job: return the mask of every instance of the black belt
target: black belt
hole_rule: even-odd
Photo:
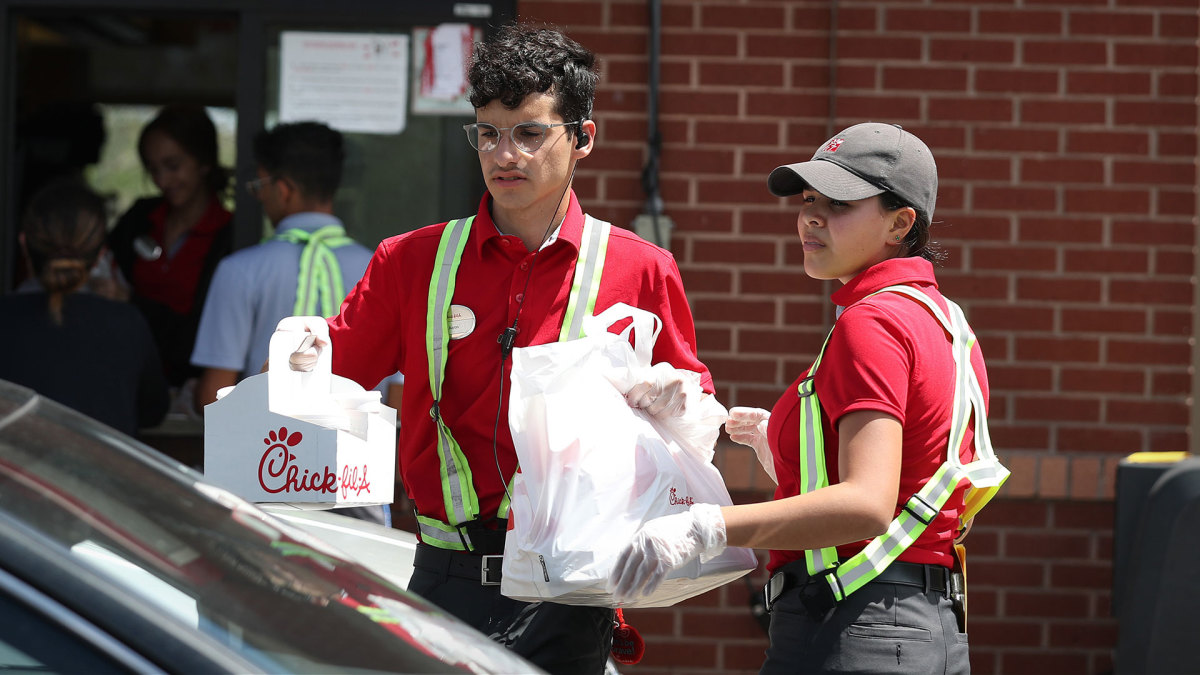
[[[788,564],[774,574],[764,588],[764,594],[767,612],[783,593],[793,588],[801,587],[801,600],[810,613],[818,620],[837,604],[832,590],[824,578],[826,574],[811,576],[807,572],[805,560],[801,559]],[[944,566],[932,564],[920,564],[894,561],[869,583],[882,583],[920,588],[927,592],[933,592],[946,595],[951,587],[951,570]]]
[[[441,549],[420,542],[416,548],[414,559],[414,567],[436,573],[475,581],[484,586],[495,586],[501,584],[502,555],[477,555],[469,552]]]

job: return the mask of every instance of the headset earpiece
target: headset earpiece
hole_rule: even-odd
[[[590,139],[589,134],[581,130],[578,135],[577,142],[575,148],[580,149],[586,146]]]

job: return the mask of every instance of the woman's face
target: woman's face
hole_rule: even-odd
[[[837,279],[845,283],[864,270],[879,262],[896,256],[899,250],[898,236],[902,241],[908,230],[902,214],[906,209],[886,213],[882,207],[879,196],[847,202],[832,200],[811,188],[802,192],[802,203],[797,222],[798,233],[803,243],[805,273],[815,279]]]
[[[202,200],[206,202],[209,198],[206,180],[210,167],[201,164],[178,143],[165,133],[155,131],[146,136],[143,146],[143,159],[145,167],[152,180],[171,208],[178,208]]]

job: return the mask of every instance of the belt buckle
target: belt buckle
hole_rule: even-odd
[[[501,584],[501,571],[502,555],[486,555],[481,556],[480,567],[480,583],[484,586],[497,586]],[[496,561],[496,566],[493,571],[491,563]]]

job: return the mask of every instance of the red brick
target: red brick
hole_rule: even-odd
[[[608,4],[610,15],[610,23],[614,26],[631,26],[639,28],[645,28],[650,20],[646,3],[624,3],[614,2]],[[664,29],[671,28],[692,28],[696,26],[695,15],[695,6],[691,3],[664,3],[661,9],[661,22]]]
[[[1067,135],[1067,151],[1074,153],[1093,153],[1106,156],[1118,154],[1143,155],[1149,151],[1150,145],[1149,135],[1145,132],[1127,131],[1069,131]]]
[[[1156,211],[1157,215],[1170,216],[1192,216],[1195,212],[1195,194],[1189,191],[1174,191],[1163,189],[1158,189],[1158,207]]]
[[[1188,336],[1191,332],[1192,322],[1191,313],[1183,311],[1175,312],[1163,309],[1156,309],[1154,315],[1153,334],[1163,336],[1171,335],[1180,336]]]
[[[1054,505],[1053,516],[1055,526],[1080,529],[1091,531],[1111,529],[1113,525],[1115,514],[1113,502],[1097,503],[1064,502]]]
[[[776,320],[776,309],[774,300],[753,300],[743,297],[735,299],[694,299],[691,304],[694,313],[701,316],[720,317],[727,321],[734,323],[747,323],[774,324]]]
[[[1128,44],[1118,43],[1114,45],[1116,67],[1130,65],[1160,67],[1185,67],[1194,69],[1197,64],[1197,48],[1195,44],[1169,44],[1140,42],[1136,44]]]
[[[1112,238],[1114,244],[1131,244],[1145,246],[1169,245],[1192,246],[1195,236],[1195,227],[1190,223],[1180,223],[1145,221],[1115,221],[1113,225]]]
[[[664,173],[679,172],[690,174],[702,173],[727,175],[734,165],[735,155],[732,150],[707,150],[674,148],[662,153],[661,162],[661,169]]]
[[[801,271],[789,271],[765,272],[742,271],[740,275],[740,293],[749,295],[762,294],[773,296],[794,292],[800,280],[807,276]]]
[[[1003,40],[941,38],[930,38],[930,57],[933,62],[966,63],[1013,63],[1015,58],[1015,46],[1012,41]]]
[[[1007,390],[1049,390],[1054,381],[1053,370],[1049,367],[1006,367],[1000,364],[989,363],[988,368],[989,383],[994,391]],[[982,347],[985,356],[990,356],[990,351],[984,343]]]
[[[705,5],[700,6],[700,22],[702,28],[711,29],[768,28],[776,29],[784,26],[785,9],[775,2],[757,2],[735,6]]]
[[[1110,289],[1110,301],[1117,303],[1134,303],[1141,304],[1152,298],[1156,305],[1190,305],[1192,301],[1193,288],[1190,282],[1185,279],[1180,281],[1135,279],[1126,279],[1117,284],[1113,284]]]
[[[1153,81],[1151,74],[1143,72],[1115,72],[1111,70],[1100,72],[1070,72],[1066,74],[1067,80],[1067,93],[1071,95],[1090,94],[1121,96],[1146,96],[1151,94]]]
[[[727,328],[701,328],[701,322],[698,316],[696,320],[697,328],[696,332],[698,348],[702,361],[708,362],[708,352],[727,352],[732,346],[732,331]]]
[[[823,59],[829,56],[828,36],[824,34],[799,36],[794,34],[768,34],[766,35],[757,35],[746,41],[746,55],[751,58],[794,59]],[[825,71],[824,67],[818,69],[811,66],[806,66],[811,69]]]
[[[1058,199],[1055,188],[1041,188],[1029,186],[1006,187],[994,186],[985,186],[975,191],[973,197],[973,206],[977,209],[989,209],[1010,212],[1015,210],[1026,211],[1057,211]]]
[[[1044,41],[1029,40],[1023,44],[1022,57],[1026,64],[1084,65],[1107,65],[1107,45],[1102,42],[1048,40]]]
[[[1196,78],[1190,73],[1165,72],[1157,74],[1157,91],[1160,97],[1194,97],[1197,93],[1197,85]]]
[[[1008,122],[1013,120],[1013,101],[1008,98],[937,98],[931,96],[929,102],[929,119],[934,120],[959,121],[966,120],[984,122]]]
[[[1009,218],[971,215],[955,215],[952,227],[933,227],[934,237],[944,241],[963,240],[973,242],[1000,241],[1005,242],[1009,241],[1012,235],[1012,224]],[[939,168],[939,174],[943,174],[941,160],[938,160]],[[942,180],[950,180],[944,176]]]
[[[788,330],[752,330],[740,329],[738,333],[738,345],[739,351],[744,353],[765,354],[794,353],[798,346],[811,345],[813,357],[820,346],[820,342],[825,336],[825,331],[819,329],[815,331],[802,329]],[[777,389],[774,396],[777,400],[779,393]]]
[[[1092,670],[1089,666],[1088,656],[1077,651],[1063,652],[1053,652],[1043,648],[1031,652],[1021,651],[1005,651],[1000,654],[1000,664],[997,672],[1010,673],[1072,673],[1107,672],[1103,670]],[[974,658],[974,650],[972,650],[972,661]],[[1040,2],[1044,0],[1031,0]]]
[[[1094,308],[1076,309],[1064,308],[1062,312],[1061,329],[1069,334],[1082,333],[1144,333],[1148,325],[1147,312],[1142,309],[1114,309]]]
[[[693,670],[697,668],[709,667],[717,661],[717,644],[710,640],[702,642],[691,640],[684,641],[676,640],[664,640],[647,637],[645,655],[639,665],[639,669],[643,668],[660,667],[683,668]]]
[[[1188,406],[1182,397],[1174,400],[1147,400],[1123,401],[1118,405],[1109,406],[1105,421],[1112,423],[1136,424],[1143,427],[1147,425],[1176,425],[1183,427],[1188,424],[1189,418]],[[1125,452],[1135,451],[1140,448],[1130,447]]]
[[[1183,38],[1194,39],[1200,36],[1200,19],[1194,11],[1187,13],[1159,13],[1159,34],[1165,38]]]
[[[588,167],[592,170],[620,170],[627,167],[636,166],[642,162],[643,151],[639,148],[624,149],[614,144],[602,144],[596,146],[595,150],[588,158]]]
[[[965,91],[967,87],[967,72],[965,68],[947,67],[895,67],[885,66],[883,73],[883,86],[889,89],[927,91]],[[839,86],[846,85],[839,78]]]
[[[828,303],[804,302],[790,302],[785,302],[784,311],[784,324],[789,326],[804,325],[820,325],[830,310]]]
[[[978,13],[977,23],[979,32],[983,34],[994,33],[1007,33],[1023,35],[1040,34],[1059,35],[1062,31],[1063,13],[1059,11],[1044,11],[1012,10],[994,11],[981,9]]]
[[[1093,363],[1097,361],[1100,353],[1099,340],[1080,337],[1020,337],[1017,341],[1017,358],[1024,363],[1050,362],[1059,363]]]
[[[883,37],[876,34],[862,37],[854,36],[840,36],[838,42],[838,53],[839,59],[855,60],[860,59],[874,60],[885,59],[892,63],[904,60],[919,60],[921,56],[921,45],[920,40],[915,40],[909,37]]]
[[[971,15],[969,11],[959,10],[929,9],[912,9],[888,8],[885,14],[885,26],[887,31],[915,31],[923,34],[934,33],[965,33],[970,31]]]
[[[851,65],[839,64],[836,69],[836,79],[839,90],[860,89],[866,89],[873,90],[881,88],[880,79],[877,67],[873,65]],[[827,87],[829,81],[825,70],[815,68],[807,64],[795,64],[791,66],[793,86]]]
[[[1103,124],[1106,120],[1106,104],[1102,101],[1050,100],[1025,100],[1021,102],[1020,111],[1022,121],[1026,123],[1094,124]]]
[[[623,55],[636,56],[645,54],[647,49],[646,32],[631,33],[627,32],[612,32],[597,28],[589,27],[585,29],[573,28],[568,29],[570,36],[597,54],[602,54],[608,57]]]
[[[765,637],[762,628],[750,613],[739,607],[737,612],[723,611],[691,611],[683,614],[682,634],[689,637],[721,639],[722,643],[726,637],[734,639],[761,639]]]
[[[1037,420],[1059,422],[1088,422],[1093,423],[1101,421],[1099,402],[1091,399],[1070,398],[1062,395],[1051,397],[1017,397],[1015,411],[1023,419],[1029,421]],[[1046,479],[1047,467],[1043,461],[1041,478]]]
[[[974,600],[974,591],[980,587],[1025,588],[1042,588],[1046,587],[1045,576],[1045,564],[1038,562],[1019,562],[1005,559],[998,561],[981,560],[971,555],[970,545],[971,539],[967,538],[968,554],[968,568],[970,600]],[[990,512],[997,504],[993,501],[987,508],[989,526],[991,525]],[[976,518],[975,528],[981,528],[982,515]]]
[[[1057,254],[1052,248],[1034,249],[1027,247],[990,247],[986,248],[975,248],[972,257],[972,264],[975,269],[994,271],[1004,270],[1013,271],[1055,271],[1057,264]]]
[[[731,233],[733,229],[731,211],[723,209],[694,209],[686,208],[681,205],[670,205],[669,214],[674,220],[677,227],[681,230],[710,232]]]
[[[996,621],[978,618],[972,605],[968,628],[972,642],[982,640],[984,644],[1001,647],[1016,647],[1035,648],[1041,646],[1042,627],[1036,622],[1021,622],[1009,620],[1001,621]],[[972,665],[975,665],[975,651],[972,647],[971,657]],[[970,603],[974,595],[969,588],[969,595],[968,602]]]
[[[1160,185],[1194,186],[1196,182],[1196,170],[1193,162],[1133,161],[1113,161],[1112,181],[1119,184],[1143,184]]]
[[[1119,250],[1106,249],[1104,250],[1068,250],[1064,252],[1064,263],[1063,268],[1065,272],[1120,273],[1145,274],[1149,272],[1149,252],[1125,249]]]
[[[958,301],[967,301],[973,299],[998,299],[1007,298],[1007,279],[1004,275],[975,273],[967,277],[954,278],[950,275],[938,275],[943,288]]]
[[[1174,103],[1162,101],[1115,101],[1114,106],[1114,122],[1119,125],[1149,125],[1156,126],[1195,127],[1196,118],[1196,111],[1194,102]]]
[[[1117,642],[1117,624],[1115,619],[1100,623],[1089,621],[1085,623],[1051,623],[1049,627],[1049,648],[1088,648],[1110,650]]]
[[[704,362],[708,367],[713,376],[714,380],[723,382],[756,383],[768,385],[778,383],[778,368],[774,359],[750,359],[740,355],[734,358],[708,357]],[[729,476],[724,476],[727,483],[731,480]]]
[[[1157,150],[1159,155],[1165,157],[1177,156],[1184,157],[1189,157],[1195,154],[1197,149],[1197,134],[1195,130],[1183,133],[1172,133],[1163,131],[1158,134],[1158,145]]]
[[[1065,452],[1107,453],[1126,454],[1141,447],[1141,433],[1137,431],[1118,430],[1110,427],[1075,427],[1065,426],[1057,429],[1058,449]]]
[[[976,151],[986,151],[1017,152],[1025,151],[1042,152],[1055,152],[1059,146],[1059,135],[1057,131],[1045,130],[1033,130],[1016,127],[993,127],[980,125],[973,130],[973,146]]]
[[[1041,448],[1048,447],[1049,437],[1047,430],[1044,426],[1021,425],[1011,426],[994,421],[991,426],[991,431],[994,444],[998,447],[1009,448]],[[1017,482],[1011,478],[1004,489],[1004,494],[1013,494],[1013,496],[1030,496],[1031,492],[1018,494],[1012,492]]]
[[[1071,159],[1061,158],[1043,159],[1025,158],[1020,161],[1021,182],[1080,183],[1104,183],[1104,163],[1098,159]]]
[[[782,64],[776,63],[719,62],[704,62],[700,63],[699,78],[700,85],[707,87],[714,86],[768,87],[782,88],[784,82],[784,68]]]
[[[573,37],[577,28],[581,26],[599,27],[602,23],[604,5],[592,3],[565,3],[546,0],[522,0],[520,11],[521,17],[536,17],[538,21],[549,23],[568,28]],[[589,43],[585,42],[592,49],[596,49]]]
[[[988,515],[980,517],[980,523],[985,522],[989,528],[1011,526],[1015,527],[1042,528],[1050,526],[1050,511],[1046,503],[998,499],[989,504],[985,513]]]
[[[706,144],[717,142],[730,144],[738,146],[753,145],[767,145],[776,146],[780,144],[782,136],[781,127],[777,122],[753,122],[734,120],[699,120],[695,125],[696,137]]]
[[[660,48],[662,56],[701,56],[711,58],[726,56],[737,56],[739,39],[736,35],[709,31],[683,30],[664,30],[661,36]],[[639,53],[645,54],[645,42],[643,38],[643,50]],[[598,53],[604,53],[596,48],[592,49]]]
[[[1070,12],[1068,16],[1068,31],[1069,35],[1108,36],[1117,36],[1130,37],[1134,36],[1151,37],[1154,31],[1154,15],[1146,12],[1104,12],[1090,9]]]
[[[800,117],[823,117],[827,115],[829,102],[827,97],[793,93],[769,93],[747,92],[746,97],[746,114],[750,116],[762,116],[769,119],[778,119],[781,111],[785,111],[789,116]],[[812,150],[808,148],[808,153],[804,158],[811,157]]]
[[[1085,535],[1068,534],[1057,530],[1030,531],[1026,530],[1010,530],[1005,533],[1005,551],[1007,556],[1019,559],[1038,559],[1059,562],[1070,560],[1090,560],[1091,538]],[[1005,595],[1010,603],[1016,596],[1027,600],[1042,594],[1032,593],[1015,592]],[[1079,595],[1062,593],[1052,595],[1067,597],[1084,597]],[[1064,614],[1053,613],[1042,616],[1063,616]],[[1023,615],[1013,612],[1010,605],[1009,615]]]
[[[840,117],[868,120],[877,117],[881,110],[887,110],[888,121],[905,121],[919,118],[921,109],[920,98],[896,93],[895,94],[865,95],[843,95],[838,97],[838,113]]]
[[[1067,188],[1064,192],[1063,205],[1066,210],[1073,213],[1134,214],[1149,212],[1150,196],[1148,190],[1089,189]]]
[[[1158,365],[1176,365],[1189,363],[1190,347],[1185,341],[1178,340],[1173,343],[1168,343],[1111,339],[1108,348],[1108,360],[1112,363]]]
[[[595,108],[610,114],[616,112],[630,112],[643,113],[646,109],[646,95],[642,92],[625,90],[617,91],[611,88],[603,88],[598,90],[595,99]]]
[[[1003,69],[990,69],[980,68],[975,73],[974,86],[977,91],[991,93],[1056,93],[1060,91],[1060,74],[1054,71],[1046,70],[1018,69],[1009,68]]]

